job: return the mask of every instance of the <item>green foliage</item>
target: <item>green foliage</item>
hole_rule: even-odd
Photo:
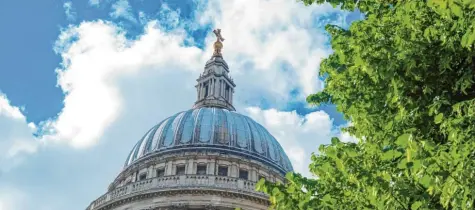
[[[312,180],[293,173],[288,174],[286,184],[275,184],[263,181],[258,184],[258,189],[270,195],[274,209],[420,209],[475,209],[475,107],[475,0],[302,0],[306,5],[327,2],[346,10],[358,10],[365,14],[365,19],[353,23],[348,30],[329,25],[325,28],[332,37],[331,43],[334,53],[321,63],[320,74],[326,76],[326,86],[324,90],[307,98],[310,104],[333,103],[353,125],[345,130],[359,139],[359,143],[345,143],[333,138],[331,144],[319,146],[319,154],[313,154],[310,170],[317,178]]]

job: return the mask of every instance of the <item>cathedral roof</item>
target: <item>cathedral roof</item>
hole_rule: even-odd
[[[202,107],[181,112],[169,117],[151,128],[137,143],[129,154],[125,163],[125,167],[149,155],[157,153],[181,150],[194,150],[199,149],[238,154],[258,160],[274,167],[278,170],[284,173],[292,171],[292,166],[287,156],[281,146],[277,141],[263,126],[246,116],[226,109]]]
[[[186,150],[210,150],[241,155],[258,160],[269,165],[282,172],[286,173],[293,170],[290,161],[281,146],[273,136],[261,125],[250,118],[236,112],[232,104],[235,85],[233,80],[228,76],[229,68],[222,56],[223,40],[218,29],[213,32],[217,35],[217,40],[214,45],[214,54],[206,64],[203,72],[197,80],[197,100],[192,109],[178,113],[162,121],[154,126],[138,141],[129,154],[125,163],[126,167],[150,155]]]

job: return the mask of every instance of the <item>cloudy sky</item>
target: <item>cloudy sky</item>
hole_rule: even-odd
[[[236,83],[235,106],[239,112],[248,115],[266,127],[279,140],[292,162],[296,171],[308,175],[309,156],[322,144],[328,143],[333,135],[352,140],[349,136],[339,133],[339,128],[348,124],[333,106],[311,107],[305,103],[305,96],[320,90],[324,85],[318,77],[319,63],[332,52],[329,43],[329,36],[324,31],[324,26],[329,23],[347,27],[351,22],[360,18],[360,14],[344,12],[327,5],[306,7],[294,0],[210,0],[206,1],[164,0],[89,0],[66,1],[60,0],[36,1],[16,0],[12,1],[0,1],[0,25],[3,30],[0,34],[0,210],[81,210],[105,191],[108,185],[120,171],[129,151],[138,139],[152,126],[177,112],[190,109],[196,97],[195,80],[203,70],[205,61],[212,55],[213,28],[221,28],[225,39],[223,53]]]

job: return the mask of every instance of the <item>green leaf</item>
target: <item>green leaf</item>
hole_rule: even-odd
[[[345,167],[343,161],[340,159],[335,159],[335,163],[337,167],[340,171],[344,171],[345,169]]]
[[[401,152],[394,150],[390,150],[386,152],[385,152],[382,158],[382,160],[389,160],[397,158],[401,156],[402,154]]]
[[[264,191],[266,189],[265,186],[265,179],[260,179],[256,184],[256,190],[259,191]]]
[[[424,204],[420,201],[416,201],[418,202],[414,202],[411,206],[411,209],[413,210],[417,210]]]
[[[463,13],[462,8],[458,5],[454,3],[450,5],[451,12],[458,17],[463,17]]]
[[[385,128],[386,130],[390,130],[393,126],[393,121],[389,121],[386,125]]]
[[[408,145],[411,135],[412,134],[405,133],[407,134],[404,134],[398,137],[395,143],[400,146],[405,147]]]
[[[408,167],[407,160],[408,159],[402,159],[399,163],[397,167],[399,169],[406,169]]]
[[[359,155],[358,154],[358,153],[352,149],[347,149],[349,150],[346,150],[347,155],[351,158],[353,158]]]
[[[332,145],[335,145],[341,141],[336,137],[332,137],[331,140]]]
[[[471,33],[469,35],[468,33],[468,38],[466,44],[466,46],[471,46],[475,41],[475,26],[474,26]],[[475,3],[473,4],[474,6],[475,4]]]
[[[440,113],[436,115],[434,119],[434,121],[436,124],[440,124],[442,121],[444,116],[443,113]]]
[[[412,168],[413,170],[417,172],[418,171],[422,168],[422,165],[421,160],[416,160],[411,163],[413,163]]]
[[[423,186],[427,188],[432,185],[432,179],[429,177],[431,176],[425,175],[420,179],[420,182]]]

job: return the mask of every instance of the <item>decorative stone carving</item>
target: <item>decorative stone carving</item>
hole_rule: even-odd
[[[219,208],[210,204],[209,204],[204,208],[207,210],[219,210]]]
[[[168,208],[171,210],[188,210],[187,205],[185,204],[174,204],[170,207]]]

